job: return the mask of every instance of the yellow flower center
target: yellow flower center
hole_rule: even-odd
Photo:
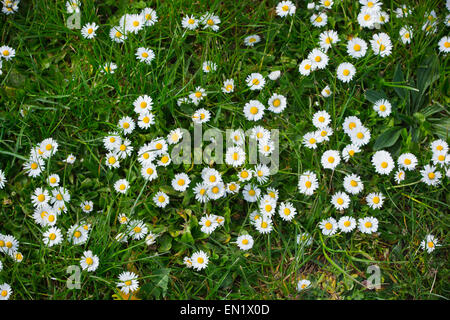
[[[55,220],[55,216],[53,215],[49,215],[48,220],[50,222],[54,222]]]
[[[3,53],[4,56],[9,56],[9,54],[10,54],[8,50],[4,50]]]
[[[364,134],[362,132],[358,132],[356,136],[357,136],[358,139],[363,139],[364,138]]]
[[[122,37],[122,33],[118,31],[115,33],[115,37],[118,38]]]
[[[366,224],[364,224],[366,228],[371,228],[372,227],[372,223],[368,221],[366,222],[364,223]]]
[[[231,84],[228,84],[226,87],[226,91],[231,91],[233,87]]]
[[[350,183],[350,184],[352,187],[356,187],[358,184],[355,180],[351,180]]]
[[[214,21],[212,19],[208,19],[207,22],[208,25],[210,26],[214,25]]]
[[[443,155],[439,155],[438,158],[439,161],[444,161],[445,160],[445,156]]]
[[[147,20],[151,20],[152,18],[151,14],[147,13],[145,16],[146,21]]]
[[[384,162],[381,163],[381,167],[383,168],[387,168],[388,164],[388,163],[384,161]]]
[[[384,105],[380,105],[379,109],[384,112],[386,110],[386,106],[383,104]]]
[[[162,203],[163,202],[165,201],[165,197],[161,195],[161,196],[158,197],[158,201]]]
[[[361,50],[361,46],[359,44],[355,44],[353,48],[355,52],[356,51],[360,51]]]
[[[325,224],[325,228],[328,230],[331,230],[333,226],[332,225],[332,224],[328,222]]]
[[[177,183],[178,183],[179,186],[183,186],[185,184],[185,180],[183,179],[179,179]]]
[[[367,15],[363,15],[365,16],[363,17],[365,21],[368,21],[370,19],[370,15],[369,14],[365,14]]]
[[[343,75],[346,76],[347,76],[351,73],[350,72],[348,69],[344,69],[343,71]]]
[[[257,85],[261,82],[259,80],[255,78],[255,79],[252,80],[253,85]]]
[[[236,185],[235,184],[231,184],[229,187],[230,190],[232,191],[236,190]]]
[[[316,56],[315,59],[316,62],[320,62],[322,60],[320,56]]]
[[[285,208],[283,211],[286,216],[290,215],[291,211],[289,208]]]
[[[132,283],[132,281],[130,280],[128,280],[124,282],[126,286],[130,286]]]
[[[309,141],[310,144],[315,144],[316,143],[316,139],[312,138],[310,138]]]
[[[288,11],[289,10],[289,6],[288,5],[284,5],[282,8],[283,11]]]
[[[273,102],[273,106],[275,107],[279,107],[281,103],[280,99],[275,99]]]
[[[88,34],[92,34],[93,33],[93,29],[91,28],[90,28],[87,30]]]
[[[108,160],[108,161],[110,164],[114,164],[116,161],[115,157],[110,157]]]
[[[248,177],[248,175],[249,175],[247,171],[243,171],[242,173],[241,171],[241,177],[244,178],[244,179]]]
[[[195,22],[195,20],[193,19],[189,19],[188,22],[188,24],[194,24]]]
[[[329,157],[328,160],[329,163],[334,163],[335,159],[334,157]]]
[[[430,240],[427,244],[429,248],[430,248],[434,247],[434,243],[431,241]]]
[[[211,191],[215,194],[217,194],[219,192],[219,188],[216,186],[214,187],[213,187]]]
[[[248,191],[248,194],[251,196],[255,196],[256,193],[255,190],[252,189]]]
[[[37,163],[33,163],[30,165],[31,169],[36,170],[38,168],[38,164]]]
[[[155,147],[157,148],[155,149],[161,150],[163,146],[161,143],[157,143]]]
[[[150,55],[146,52],[143,52],[142,55],[143,58],[146,58]]]
[[[435,178],[435,173],[434,172],[430,172],[429,174],[428,172],[428,178],[432,180]]]
[[[138,27],[139,25],[139,21],[134,21],[133,24],[134,27]]]
[[[8,292],[5,290],[4,289],[1,293],[2,296],[5,297],[7,296]]]
[[[152,175],[154,171],[150,166],[149,169],[148,167],[146,171],[148,175]]]
[[[409,33],[405,33],[404,36],[406,39],[410,38],[410,34]]]
[[[75,235],[73,236],[77,238],[81,237],[81,232],[79,231],[75,231],[73,235]]]
[[[50,179],[50,183],[54,184],[55,182],[56,184],[56,178],[55,177],[51,177]]]
[[[256,107],[251,107],[250,109],[250,113],[254,115],[258,113],[258,108]]]
[[[377,196],[375,196],[372,201],[374,202],[372,203],[378,204],[380,202],[380,198]]]
[[[323,19],[322,18],[322,17],[318,16],[315,20],[315,21],[320,23],[320,21],[321,23]]]
[[[167,163],[169,161],[169,157],[168,156],[164,156],[161,158],[161,162],[163,163]]]
[[[269,227],[268,226],[267,222],[262,222],[261,225],[261,227],[265,229],[265,228]]]
[[[243,239],[242,242],[243,245],[247,245],[249,241],[247,240],[249,239]]]
[[[120,190],[125,190],[126,187],[125,184],[121,184],[119,187]]]
[[[305,184],[306,187],[309,188],[313,185],[312,184],[310,181],[306,181]]]
[[[351,225],[350,220],[349,222],[348,220],[344,222],[344,226],[347,227],[349,227]]]
[[[56,234],[55,233],[51,233],[49,236],[49,239],[53,241],[54,240],[56,239]]]
[[[138,226],[137,226],[132,230],[136,233],[140,233],[142,229]]]
[[[123,128],[128,129],[130,126],[131,125],[127,122],[126,122],[124,123],[123,124]]]
[[[39,194],[41,195],[37,195],[39,196],[37,197],[39,202],[41,202],[45,201],[45,195],[43,194]]]
[[[338,204],[341,205],[345,202],[344,201],[342,198],[338,198],[337,201]]]
[[[93,263],[93,259],[91,257],[87,257],[85,261],[87,265],[92,265]]]

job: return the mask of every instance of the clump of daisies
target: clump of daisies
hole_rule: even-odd
[[[127,39],[130,34],[138,34],[142,30],[147,27],[153,26],[158,20],[158,16],[155,10],[147,7],[142,10],[139,14],[126,14],[121,17],[118,25],[114,26],[110,29],[109,35],[112,41],[119,43],[123,43]]]
[[[321,110],[314,113],[312,120],[313,125],[316,127],[316,131],[307,132],[303,137],[303,145],[308,148],[312,149],[316,149],[318,145],[323,142],[329,141],[329,140],[333,133],[333,129],[329,126],[331,122],[331,117],[328,112],[324,110]]]
[[[358,230],[362,233],[367,234],[371,234],[377,232],[379,223],[377,218],[371,216],[360,218],[357,221],[355,218],[348,216],[343,216],[337,221],[332,217],[321,220],[318,225],[323,235],[332,236],[339,231],[345,233],[349,233],[354,230]]]

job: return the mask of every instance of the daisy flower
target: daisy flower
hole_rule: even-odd
[[[312,283],[308,280],[304,279],[303,280],[299,280],[297,284],[297,291],[300,292],[309,288],[311,284]],[[327,2],[327,0],[324,1]]]
[[[150,64],[151,62],[155,57],[154,51],[152,49],[141,47],[139,47],[136,52],[135,55],[136,55],[136,59],[141,62],[145,62],[146,64]]]
[[[203,233],[210,234],[218,227],[218,225],[215,220],[215,216],[213,215],[205,215],[207,216],[203,216],[200,221],[199,224],[201,226],[201,230]]]
[[[129,188],[129,182],[125,179],[120,179],[115,182],[114,187],[115,191],[119,193],[125,194],[126,192]]]
[[[356,226],[356,220],[353,218],[348,216],[344,216],[339,219],[338,224],[339,229],[343,232],[346,233],[350,232],[354,230]]]
[[[188,188],[191,181],[189,177],[186,173],[178,173],[180,174],[176,174],[171,183],[173,188],[177,191],[182,192],[183,192]]]
[[[381,100],[376,101],[374,105],[373,106],[374,111],[376,111],[377,112],[379,116],[384,118],[390,115],[392,108],[391,104],[388,100],[384,99],[379,99]]]
[[[399,32],[400,38],[403,44],[408,44],[411,42],[412,34],[412,27],[410,26],[405,26],[401,28]]]
[[[142,16],[144,22],[144,26],[151,26],[158,22],[158,18],[157,14],[155,10],[151,8],[145,8],[141,11],[140,15]]]
[[[108,150],[111,151],[117,150],[119,146],[120,146],[122,142],[122,138],[116,133],[113,133],[108,136],[104,137],[103,140],[104,147]]]
[[[147,246],[149,246],[153,245],[156,241],[157,235],[156,235],[151,232],[149,232],[149,233],[145,238],[145,242]]]
[[[328,150],[323,153],[321,159],[321,163],[324,168],[334,170],[336,167],[340,162],[340,156],[339,151],[335,150]]]
[[[344,131],[347,135],[351,135],[354,130],[362,126],[360,119],[354,116],[349,116],[344,119],[343,125],[343,129]]]
[[[339,41],[338,33],[336,31],[332,30],[322,32],[319,36],[319,46],[326,52],[334,45]]]
[[[6,180],[4,172],[0,169],[0,190],[3,189],[7,180]]]
[[[234,145],[241,146],[244,144],[245,140],[245,135],[242,129],[239,129],[235,130],[229,131],[228,138],[229,136],[229,140],[231,140]]]
[[[199,86],[194,90],[194,91],[189,94],[189,97],[195,105],[198,105],[200,101],[204,99],[207,95],[207,94],[203,88]]]
[[[192,15],[186,15],[182,20],[182,27],[189,30],[194,30],[197,28],[199,24],[199,20],[197,19]]]
[[[291,221],[297,213],[296,210],[292,204],[293,203],[287,202],[282,202],[279,207],[278,213],[281,218],[286,221]]]
[[[254,45],[255,44],[260,42],[261,40],[260,36],[256,34],[248,36],[244,39],[244,44],[247,46],[253,47]]]
[[[203,64],[202,68],[205,73],[210,73],[208,72],[216,71],[217,68],[217,64],[211,61],[205,61]]]
[[[355,128],[351,131],[349,135],[351,140],[353,144],[359,147],[363,146],[369,143],[371,136],[369,129],[361,125]]]
[[[207,190],[207,194],[208,198],[212,200],[216,200],[226,195],[225,186],[222,182],[220,182],[213,185],[210,185]]]
[[[225,80],[222,88],[222,92],[225,93],[230,93],[234,91],[234,80],[232,79],[228,79],[226,80]]]
[[[355,195],[361,192],[364,188],[364,186],[359,176],[355,174],[349,174],[344,177],[344,181],[343,184],[345,191],[351,194]]]
[[[254,173],[258,183],[261,184],[266,183],[270,175],[270,171],[269,167],[263,164],[259,164],[255,166]]]
[[[307,76],[313,71],[312,66],[312,61],[308,59],[304,59],[300,64],[299,67],[299,71],[303,76]]]
[[[118,168],[120,167],[119,156],[114,152],[109,152],[105,157],[105,163],[108,168]]]
[[[212,186],[220,182],[222,182],[222,178],[220,172],[215,169],[207,167],[205,167],[202,171],[201,175],[204,182],[205,183],[209,186]]]
[[[143,19],[145,19],[142,15],[138,14],[126,14],[120,24],[122,26],[124,22],[126,32],[129,32],[137,34],[143,28],[145,23],[147,22]]]
[[[207,193],[208,185],[207,185],[203,183],[197,183],[193,190],[194,196],[195,194],[195,199],[200,202],[203,203],[207,202],[209,198],[208,197]]]
[[[428,233],[425,238],[420,244],[420,246],[422,250],[426,250],[429,253],[433,252],[438,245],[438,241],[437,240],[433,235],[429,234]]]
[[[13,291],[12,290],[10,285],[6,283],[4,283],[0,285],[0,300],[9,300]]]
[[[449,150],[447,142],[441,139],[439,139],[433,141],[430,146],[432,152],[434,153],[438,152],[441,153],[447,153]]]
[[[98,268],[99,264],[99,260],[98,256],[93,254],[91,250],[83,251],[83,255],[80,261],[80,265],[82,269],[91,272],[95,271]]]
[[[232,147],[228,148],[226,152],[225,159],[226,164],[236,167],[243,165],[245,162],[246,156],[245,152],[241,147],[237,146],[236,147]]]
[[[242,191],[243,196],[245,201],[250,202],[257,202],[260,196],[261,190],[252,184],[249,184],[245,185]]]
[[[401,18],[406,17],[412,13],[412,10],[408,8],[407,7],[406,5],[402,5],[401,7],[396,8],[394,12],[395,12],[397,18]]]
[[[144,112],[139,115],[138,122],[138,126],[142,129],[148,129],[150,126],[155,124],[155,118],[153,114],[149,112],[148,113]]]
[[[123,43],[127,38],[126,34],[123,28],[122,28],[118,26],[115,26],[110,29],[109,35],[112,41],[116,42],[117,43]]]
[[[287,104],[286,99],[286,97],[282,95],[274,93],[269,99],[268,102],[268,110],[275,113],[279,114],[280,113],[285,109]]]
[[[395,173],[395,180],[397,184],[399,184],[405,179],[406,175],[404,170],[400,169]]]
[[[359,25],[363,28],[373,29],[374,27],[375,22],[377,22],[377,18],[378,12],[366,7],[363,7],[359,13],[357,17],[357,21]]]
[[[331,122],[331,118],[329,114],[325,111],[317,111],[313,116],[312,122],[315,127],[320,129],[321,128],[327,127],[330,122]]]
[[[319,228],[320,228],[323,235],[331,236],[335,234],[338,230],[338,225],[335,219],[330,217],[321,221],[319,224]]]
[[[370,42],[372,49],[376,55],[380,55],[382,57],[388,56],[391,54],[392,50],[392,44],[389,36],[385,33],[381,33],[373,35],[372,40],[370,40]]]
[[[118,220],[120,224],[127,224],[129,222],[129,218],[125,215],[127,214],[122,213],[118,216]]]
[[[372,157],[371,161],[374,167],[375,167],[375,171],[380,174],[387,175],[394,169],[395,165],[395,164],[389,152],[382,150],[380,150],[375,153]]]
[[[10,235],[1,235],[0,233],[0,251],[4,252],[4,253],[9,255],[17,251],[19,247],[19,242],[14,236]]]
[[[424,166],[423,170],[419,171],[422,176],[421,181],[428,185],[435,186],[437,186],[440,182],[440,180],[442,176],[441,172],[437,171],[435,167],[429,164]]]
[[[266,234],[270,233],[273,229],[272,224],[272,220],[268,217],[262,216],[264,217],[261,217],[255,221],[255,226],[257,230],[260,234]]]
[[[115,63],[111,62],[107,62],[102,66],[100,68],[100,72],[104,74],[104,73],[113,74],[114,74],[116,69],[117,69],[117,65]]]
[[[74,164],[77,159],[73,154],[70,154],[66,157],[68,158],[64,161],[70,164]]]
[[[119,159],[124,159],[129,156],[130,156],[133,150],[133,148],[131,145],[131,141],[125,138],[115,151],[116,152]]]
[[[311,235],[305,231],[297,236],[297,244],[301,245],[302,246],[309,246],[311,245],[313,241]]]
[[[318,14],[313,14],[310,19],[311,23],[316,27],[322,27],[326,25],[327,23],[327,15],[323,12],[322,12]]]
[[[239,192],[240,186],[240,185],[234,182],[231,182],[226,185],[226,192],[232,194],[237,194]]]
[[[350,198],[346,193],[342,192],[337,192],[332,196],[331,203],[337,210],[343,210],[348,208],[350,203]]]
[[[51,174],[47,179],[47,183],[52,187],[57,187],[59,185],[60,179],[59,175],[57,174]],[[1,177],[1,169],[0,171],[0,175]],[[1,178],[0,177],[0,182],[1,182]],[[1,186],[0,188],[1,190]]]
[[[377,231],[378,229],[378,221],[376,218],[372,217],[365,217],[367,218],[362,218],[358,220],[358,229],[363,233],[367,234],[371,234]]]
[[[268,77],[269,79],[273,81],[277,80],[281,75],[281,71],[277,70],[273,71],[268,75]]]
[[[131,220],[127,225],[127,235],[131,237],[135,240],[139,240],[145,237],[145,236],[148,232],[148,228],[142,220]]]
[[[42,158],[46,159],[50,157],[56,153],[58,149],[58,144],[55,140],[51,138],[47,138],[42,141],[40,145],[40,150],[43,150]]]
[[[397,161],[398,166],[403,169],[406,170],[410,171],[415,169],[418,163],[417,157],[414,154],[410,153],[404,153],[400,155]]]
[[[313,132],[310,132],[306,133],[303,137],[303,145],[311,149],[316,149],[317,147],[317,143],[322,140],[321,139],[320,134],[319,135],[317,131]]]
[[[260,140],[258,146],[258,150],[262,155],[267,156],[271,155],[275,148],[275,145],[273,141],[269,139],[264,139],[266,140]]]
[[[247,120],[252,121],[257,121],[263,118],[265,108],[263,104],[257,100],[251,100],[245,104],[243,110],[245,116]]]
[[[88,239],[88,230],[85,230],[81,225],[77,224],[71,226],[68,231],[67,234],[67,238],[69,242],[75,245],[80,245],[85,243]]]
[[[384,196],[380,193],[371,193],[366,196],[366,201],[371,208],[374,209],[380,209],[382,206],[384,202]]]
[[[55,207],[60,207],[64,205],[65,203],[69,203],[70,201],[70,195],[68,191],[68,190],[63,187],[58,187],[52,190],[52,196],[50,199],[51,203],[55,205]]]
[[[346,162],[357,153],[361,152],[361,149],[357,146],[353,144],[348,144],[350,145],[345,146],[341,153],[342,155],[342,157]]]
[[[356,73],[356,70],[353,64],[346,62],[340,64],[339,65],[336,70],[337,76],[338,79],[345,83],[347,83],[351,81]]]
[[[327,55],[322,51],[320,49],[314,48],[308,55],[307,59],[312,62],[311,66],[312,70],[319,69],[323,69],[328,65],[329,59]]]
[[[79,0],[70,0],[66,2],[66,7],[67,13],[71,14],[74,13],[79,13],[80,11],[80,6],[81,4]]]
[[[96,35],[96,30],[98,29],[98,25],[95,23],[89,23],[85,25],[84,25],[81,31],[82,36],[87,39],[93,39]]]
[[[238,176],[239,182],[244,182],[248,181],[252,178],[253,174],[251,170],[243,169],[238,173]]]
[[[251,139],[255,139],[259,142],[270,140],[271,136],[270,131],[261,126],[256,126],[251,129],[250,137]]]
[[[450,161],[450,157],[448,153],[440,152],[435,152],[434,154],[433,152],[432,162],[436,165],[446,166],[448,165]],[[0,179],[0,185],[1,183],[1,177]]]
[[[53,246],[61,243],[63,239],[63,237],[59,228],[55,227],[50,227],[47,231],[43,233],[43,241],[46,246],[51,247]]]
[[[184,256],[183,262],[187,268],[192,268],[193,265],[191,257],[186,256],[185,258]]]
[[[169,196],[163,192],[162,191],[158,191],[153,198],[153,201],[155,205],[162,208],[166,207],[169,202]]]
[[[129,116],[125,116],[119,120],[118,126],[123,130],[123,134],[126,135],[132,133],[135,128],[135,124],[134,120],[130,117]]]
[[[209,258],[207,254],[203,251],[201,249],[200,251],[194,252],[191,257],[192,263],[193,268],[198,271],[206,268],[209,262]]]
[[[355,37],[348,41],[347,46],[347,52],[352,58],[359,59],[359,58],[364,57],[367,51],[367,43],[363,39],[356,37]]]
[[[89,213],[93,211],[93,202],[91,201],[85,201],[80,204],[80,206],[81,208],[84,213]]]
[[[263,76],[259,73],[251,73],[251,74],[247,76],[246,81],[247,84],[251,91],[252,90],[260,90],[264,87],[265,83],[265,80]]]
[[[328,85],[321,91],[321,95],[326,98],[330,96],[332,93],[330,88]]]
[[[204,26],[203,29],[210,29],[215,32],[217,32],[219,29],[218,23],[219,25],[221,22],[220,18],[217,16],[211,13],[206,12],[200,19],[200,24],[201,22]]]
[[[275,10],[276,10],[277,15],[281,17],[285,17],[289,15],[291,16],[295,14],[296,8],[296,6],[290,1],[282,1],[278,3]]]
[[[253,247],[254,241],[252,236],[247,234],[246,235],[242,235],[240,236],[236,239],[236,243],[240,249],[245,251],[250,249]]]
[[[442,37],[438,43],[438,48],[441,53],[445,53],[446,54],[450,52],[450,37],[446,36]],[[1,47],[0,49],[1,51]]]
[[[126,272],[122,272],[119,276],[119,281],[120,281],[117,285],[124,294],[128,294],[131,292],[135,292],[139,287],[138,275],[133,272],[125,271]]]
[[[48,191],[42,188],[36,188],[34,192],[31,197],[31,199],[33,206],[39,208],[48,205],[49,202],[51,198],[50,199],[49,193]]]
[[[312,195],[314,192],[319,186],[316,174],[310,171],[306,171],[300,176],[298,186],[300,193],[304,194],[308,196]]]

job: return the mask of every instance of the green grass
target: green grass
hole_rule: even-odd
[[[0,284],[7,281],[13,289],[13,299],[113,299],[118,275],[126,269],[140,274],[140,299],[436,299],[449,297],[448,270],[449,191],[447,178],[437,187],[430,187],[420,182],[419,170],[407,174],[407,179],[397,186],[391,173],[390,177],[376,175],[370,160],[376,148],[389,150],[395,160],[402,152],[411,152],[418,156],[420,167],[431,160],[430,142],[438,138],[448,140],[449,106],[448,58],[438,52],[438,40],[448,34],[448,28],[440,21],[437,33],[427,36],[421,29],[424,13],[434,8],[442,21],[448,12],[441,1],[417,1],[406,3],[415,8],[412,16],[396,19],[393,10],[404,2],[384,0],[383,10],[391,9],[390,22],[377,30],[360,29],[355,20],[360,8],[357,1],[336,0],[325,28],[312,28],[305,1],[296,1],[297,11],[293,17],[281,18],[275,15],[276,1],[82,1],[82,24],[93,21],[101,26],[94,41],[83,39],[79,30],[70,30],[64,25],[68,16],[63,1],[32,1],[21,1],[19,12],[10,16],[0,15],[0,43],[15,48],[17,55],[12,61],[4,62],[0,83],[0,169],[6,172],[7,186],[1,191],[0,233],[15,235],[25,259],[17,264],[8,256],[0,254],[4,269],[0,273]],[[158,179],[144,185],[135,157],[126,158],[119,169],[110,170],[105,166],[103,137],[115,129],[119,119],[126,115],[134,116],[132,103],[139,95],[148,94],[153,98],[156,125],[145,132],[137,128],[130,137],[135,150],[155,137],[166,136],[172,128],[180,127],[193,131],[191,117],[194,105],[177,106],[177,99],[186,95],[197,86],[205,87],[209,96],[199,105],[211,111],[213,117],[202,129],[252,128],[255,123],[246,120],[241,109],[248,100],[257,99],[264,103],[275,92],[286,95],[289,107],[279,115],[267,112],[260,124],[267,128],[280,130],[280,171],[260,188],[273,187],[279,189],[280,201],[291,201],[299,212],[291,224],[274,217],[274,231],[269,235],[259,235],[246,218],[257,206],[244,201],[240,194],[202,205],[195,201],[192,192],[177,193],[169,186],[174,174],[187,171],[194,183],[199,181],[203,165],[173,165],[158,170]],[[42,243],[42,230],[32,219],[33,207],[29,197],[35,188],[46,185],[45,180],[49,173],[57,173],[72,196],[68,212],[59,217],[57,225],[65,232],[75,222],[85,219],[93,225],[88,244],[73,247],[66,241],[49,249]],[[356,232],[328,237],[322,235],[317,225],[322,218],[342,216],[330,204],[331,195],[342,189],[342,180],[346,173],[359,173],[364,183],[364,192],[354,197],[345,213],[356,218],[372,214],[381,222],[377,235],[366,235]],[[342,120],[349,115],[357,115],[371,132],[372,140],[355,159],[340,165],[332,175],[320,165],[320,154],[329,149],[342,150],[350,141],[342,130]],[[160,21],[119,45],[108,38],[109,29],[126,13],[136,13],[146,6],[155,8]],[[299,74],[298,65],[318,43],[319,33],[329,29],[337,30],[341,40],[338,46],[329,51],[330,62],[327,68],[304,77]],[[370,49],[364,58],[356,60],[346,55],[346,36],[359,36],[367,41],[377,32],[388,32],[393,43],[393,53],[386,58],[376,57]],[[113,241],[120,228],[116,217],[123,212],[145,221],[152,231],[160,234],[155,245],[148,247],[138,240],[123,244]],[[59,143],[59,150],[47,165],[45,173],[33,180],[23,172],[23,164],[33,146],[49,136]],[[302,146],[302,135],[314,129],[311,120],[317,110],[327,110],[332,116],[333,137],[314,151]],[[67,290],[67,266],[77,265],[84,250],[91,250],[100,257],[100,265],[95,273],[82,272],[80,290]],[[181,27],[181,18],[186,14],[200,15],[207,11],[216,12],[222,21],[218,33],[205,31],[186,32]],[[261,92],[249,91],[244,80],[252,72],[268,73],[280,69],[283,77],[274,82],[269,80]],[[299,174],[311,169],[318,174],[320,187],[312,197],[304,197],[297,189]],[[211,256],[209,266],[199,273],[184,267],[182,258],[201,248]],[[226,224],[208,236],[201,232],[197,223],[206,212],[225,216]],[[336,66],[345,61],[355,63],[356,77],[347,85],[335,79]],[[382,289],[368,291],[362,282],[370,276],[365,270],[375,263],[381,268]],[[386,95],[394,107],[389,118],[380,118],[372,109],[372,98]],[[362,197],[377,190],[387,196],[382,210],[370,210]],[[150,66],[136,61],[134,53],[140,45],[154,49],[156,57]],[[244,230],[254,236],[255,246],[248,252],[240,251],[233,242]],[[418,245],[428,233],[435,235],[442,245],[431,254],[423,252]],[[150,199],[159,190],[166,190],[172,200],[165,209],[157,209]],[[405,23],[414,26],[412,44],[405,46],[399,41],[398,31]],[[126,195],[120,196],[113,189],[115,180],[126,177],[132,184]],[[297,245],[296,236],[305,231],[311,233],[315,242],[309,248]],[[236,91],[229,95],[222,94],[220,87],[227,77],[235,79]],[[237,180],[236,170],[225,165],[216,165],[227,181]],[[99,66],[112,60],[119,66],[113,75],[100,74]],[[259,34],[263,40],[252,48],[243,46],[243,39],[250,34]],[[86,215],[78,208],[82,200],[93,200],[96,212]],[[206,59],[218,63],[217,72],[204,74],[200,68]],[[312,281],[311,289],[298,294],[296,284],[302,277]],[[326,99],[319,94],[328,83],[334,95]],[[73,166],[62,162],[71,152],[78,158]],[[388,129],[390,133],[377,140]],[[21,117],[20,110],[29,110]]]

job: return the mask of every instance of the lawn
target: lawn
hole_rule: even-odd
[[[183,1],[82,0],[77,8],[66,6],[66,1],[21,0],[12,14],[0,13],[0,297],[16,300],[103,299],[445,299],[450,298],[448,237],[450,157],[448,151],[450,121],[448,64],[450,13],[450,1],[315,1],[316,8],[301,0],[279,6],[279,1]],[[263,137],[243,137],[244,145],[232,141],[236,130],[261,132]],[[209,157],[198,158],[220,139],[224,144]],[[174,150],[183,143],[184,163],[174,158]],[[257,162],[250,157],[252,142],[259,146]]]

